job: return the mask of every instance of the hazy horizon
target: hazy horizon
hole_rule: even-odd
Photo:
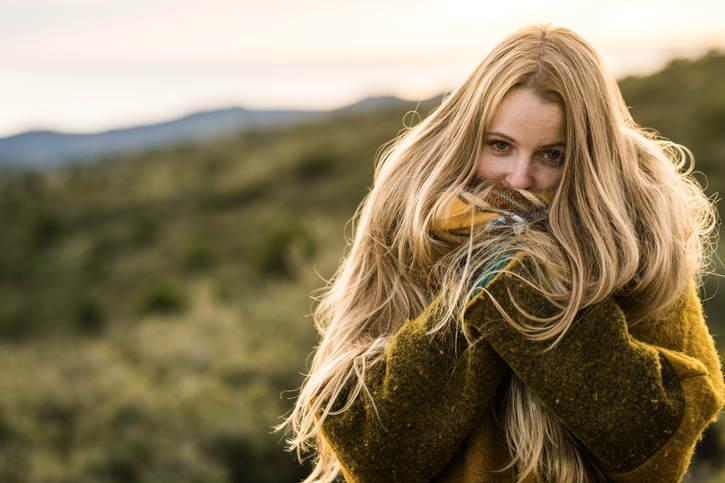
[[[36,66],[0,67],[0,84],[9,84],[5,92],[17,92],[15,85],[26,84],[34,77],[54,77],[57,90],[64,90],[69,95],[53,100],[40,94],[36,96],[34,105],[17,105],[15,115],[10,104],[6,101],[4,114],[0,114],[0,138],[31,131],[47,130],[71,133],[92,133],[165,122],[198,112],[237,107],[259,110],[291,109],[296,110],[331,110],[347,106],[370,97],[393,96],[412,101],[426,100],[454,89],[474,69],[478,62],[456,61],[383,61],[352,63],[303,63],[197,66]],[[610,53],[602,53],[616,78],[632,75],[646,75],[657,71],[672,59],[681,57],[692,58],[705,53],[708,49],[687,49]],[[116,96],[109,102],[102,102],[107,89],[116,91]],[[88,104],[72,106],[73,101],[82,95],[89,99]],[[123,90],[123,85],[146,85],[129,92]],[[75,110],[75,119],[69,119],[66,114]]]

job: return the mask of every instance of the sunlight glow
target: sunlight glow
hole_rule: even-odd
[[[239,105],[261,108],[329,108],[347,104],[369,95],[393,94],[412,99],[429,97],[456,86],[496,42],[516,27],[533,22],[551,22],[571,28],[589,40],[603,55],[616,75],[652,72],[675,55],[697,55],[706,49],[725,47],[725,1],[579,0],[500,2],[473,0],[370,0],[364,3],[356,2],[272,0],[263,3],[246,0],[2,0],[0,8],[0,136],[33,128],[46,128],[89,131],[161,119],[194,109]]]

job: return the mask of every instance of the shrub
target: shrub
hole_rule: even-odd
[[[157,313],[166,314],[181,311],[186,305],[184,292],[178,284],[169,280],[155,282],[147,286],[138,293],[136,301],[136,310],[139,315],[145,315]]]
[[[257,438],[254,442],[241,434],[230,432],[216,434],[203,445],[207,454],[226,468],[230,483],[244,483],[248,482],[263,483],[277,483],[281,481],[299,481],[305,478],[310,471],[295,461],[291,455],[285,453],[276,445],[271,443],[275,438]]]
[[[328,152],[323,151],[304,154],[296,163],[295,173],[298,179],[304,181],[311,181],[328,176],[333,170],[336,163],[335,157]]]
[[[292,278],[295,274],[295,257],[308,258],[316,252],[317,246],[311,235],[304,225],[298,222],[289,222],[273,226],[263,231],[251,248],[250,252],[253,263],[261,273],[267,276],[286,278]]]
[[[210,242],[203,239],[196,239],[189,243],[185,249],[183,256],[183,263],[187,268],[194,269],[202,268],[209,265],[212,259],[213,250]]]
[[[218,192],[213,192],[202,199],[201,204],[202,208],[212,211],[220,211],[242,207],[263,198],[269,194],[268,188],[263,184],[257,183],[242,188],[238,188],[234,190]]]
[[[83,299],[76,302],[73,311],[72,321],[75,328],[79,329],[82,333],[95,334],[101,332],[105,323],[105,315],[100,303],[95,300],[89,299]]]
[[[62,232],[62,224],[58,216],[52,213],[41,213],[31,222],[31,234],[30,234],[33,244],[38,247],[45,247],[52,244],[54,242],[59,238]]]
[[[0,309],[0,337],[7,339],[14,339],[24,335],[28,330],[28,325],[20,313],[15,311]]]

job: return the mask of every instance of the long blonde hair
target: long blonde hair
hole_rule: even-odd
[[[291,417],[281,426],[292,429],[291,448],[300,452],[317,448],[316,465],[307,482],[331,482],[339,472],[340,464],[320,433],[320,426],[328,415],[343,412],[366,390],[365,371],[383,358],[389,342],[407,320],[417,317],[436,295],[443,292],[449,316],[440,320],[437,331],[449,324],[463,324],[463,305],[471,295],[471,278],[486,262],[494,244],[501,250],[523,252],[533,268],[529,283],[561,310],[556,316],[515,327],[528,338],[556,343],[566,334],[578,310],[613,296],[620,298],[629,326],[662,313],[680,296],[689,280],[702,272],[705,244],[714,227],[713,208],[684,167],[690,152],[639,130],[631,118],[616,83],[593,48],[573,31],[548,25],[534,25],[518,30],[502,41],[433,114],[397,138],[383,154],[375,172],[373,189],[361,204],[354,220],[354,240],[332,283],[326,287],[314,316],[322,340]],[[446,211],[460,190],[477,186],[476,165],[482,151],[484,135],[500,103],[511,90],[522,88],[531,89],[545,101],[558,103],[565,116],[565,161],[560,184],[550,204],[549,229],[503,240],[475,235],[466,243],[429,233],[432,221]],[[587,457],[561,424],[522,383],[511,382],[504,425],[522,481],[531,472],[548,482],[586,482]],[[348,382],[354,387],[352,394],[340,394]]]

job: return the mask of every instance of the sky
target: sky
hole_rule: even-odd
[[[262,109],[330,109],[347,105],[369,96],[392,95],[419,101],[452,89],[472,71],[490,49],[510,31],[528,23],[549,22],[573,29],[597,48],[617,77],[651,73],[676,56],[697,56],[712,48],[725,49],[725,0],[611,0],[517,0],[263,0],[0,0],[0,137],[34,129],[50,129],[68,132],[90,132],[163,121],[194,112],[234,106]]]

